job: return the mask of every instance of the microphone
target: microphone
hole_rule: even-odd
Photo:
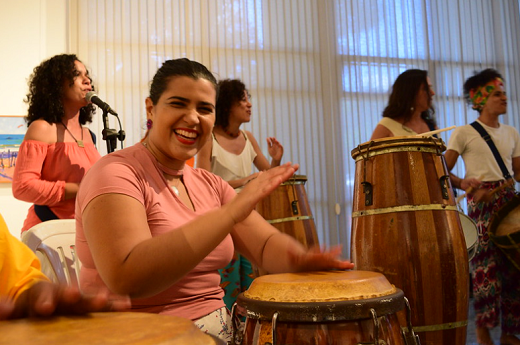
[[[87,102],[95,104],[99,107],[104,111],[116,116],[118,116],[118,114],[106,103],[99,98],[95,92],[91,91],[87,92],[86,97],[85,97]]]

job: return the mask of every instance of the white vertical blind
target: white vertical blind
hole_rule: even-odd
[[[148,94],[149,81],[165,59],[187,57],[205,64],[219,79],[240,78],[246,83],[253,97],[253,118],[245,129],[251,130],[267,154],[265,137],[276,136],[285,147],[284,160],[301,164],[300,174],[308,176],[307,194],[315,219],[321,244],[344,244],[344,254],[348,257],[354,175],[354,163],[349,153],[360,144],[368,140],[386,104],[390,88],[397,75],[409,68],[427,69],[434,84],[437,122],[440,128],[468,123],[478,115],[464,104],[461,85],[474,71],[494,66],[504,75],[509,99],[509,113],[503,121],[518,128],[520,68],[518,64],[520,23],[519,0],[363,0],[70,0],[73,46],[89,68],[100,95],[118,111],[127,134],[126,147],[137,142],[143,136],[145,119],[144,100]],[[103,125],[99,115],[92,126],[100,135]],[[463,168],[460,163],[455,172],[463,176]],[[104,141],[97,146],[106,153]],[[450,133],[443,133],[442,137],[446,142]],[[111,128],[118,128],[111,117]],[[334,212],[337,204],[341,213]]]

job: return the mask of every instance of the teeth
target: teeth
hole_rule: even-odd
[[[189,131],[183,130],[175,130],[175,133],[182,136],[192,139],[195,139],[197,137],[197,133]]]

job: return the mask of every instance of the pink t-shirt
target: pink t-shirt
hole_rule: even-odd
[[[187,190],[194,206],[195,212],[185,206],[169,187],[155,157],[140,143],[126,149],[114,152],[104,157],[95,164],[83,180],[76,199],[76,219],[77,223],[76,248],[82,267],[80,275],[81,288],[85,291],[99,290],[106,287],[95,267],[82,227],[82,212],[91,200],[97,196],[109,193],[117,193],[130,196],[142,203],[147,215],[152,236],[157,236],[172,231],[195,218],[217,208],[230,201],[236,194],[229,184],[217,176],[202,169],[194,169],[185,165],[183,179]],[[131,300],[133,311],[167,314],[189,318],[194,320],[206,315],[224,306],[223,297],[225,292],[219,287],[220,279],[218,269],[223,268],[230,262],[234,249],[232,239],[229,234],[219,245],[186,276],[166,290],[149,298]]]
[[[47,205],[56,216],[61,219],[74,219],[75,199],[64,200],[65,182],[80,183],[83,177],[93,164],[101,157],[93,143],[85,143],[84,147],[80,147],[74,142],[61,142],[50,144],[33,140],[24,140],[20,146],[13,178],[12,188],[13,194],[17,199],[40,205]],[[24,231],[41,222],[34,210],[34,206],[31,206],[22,229]]]

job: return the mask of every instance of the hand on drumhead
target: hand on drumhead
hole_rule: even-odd
[[[305,252],[296,254],[292,253],[289,253],[292,263],[297,271],[316,271],[334,269],[340,269],[345,270],[354,268],[354,264],[347,260],[341,260],[340,257],[342,247],[340,245],[332,247],[328,250],[317,247],[312,247]]]
[[[240,222],[246,218],[253,210],[258,202],[267,196],[283,182],[291,177],[299,167],[299,165],[288,162],[280,166],[259,173],[256,178],[252,179],[246,184],[242,190],[229,204],[225,205],[231,211],[231,216],[236,223]]]
[[[284,152],[283,150],[283,146],[279,143],[275,137],[269,137],[266,139],[268,146],[268,152],[271,157],[275,160],[280,161],[282,157]]]
[[[5,318],[16,318],[34,316],[48,316],[57,314],[61,315],[68,314],[84,314],[92,312],[124,310],[131,308],[130,299],[126,297],[109,298],[107,293],[100,293],[92,295],[84,295],[77,288],[61,286],[45,281],[41,281],[33,285],[28,289],[23,292],[15,302],[13,310]]]

